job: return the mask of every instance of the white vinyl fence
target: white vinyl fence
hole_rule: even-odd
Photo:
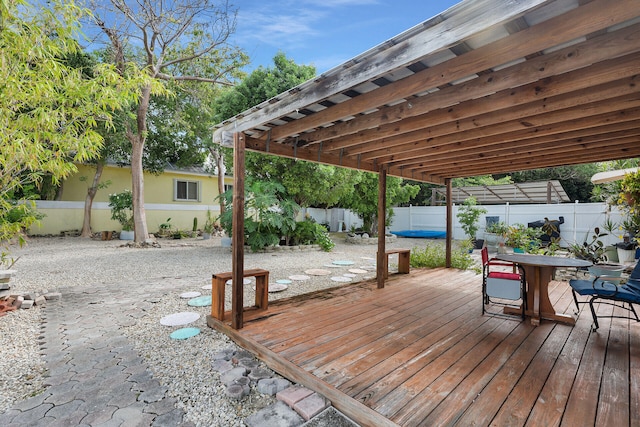
[[[480,218],[478,238],[482,238],[486,224],[486,217],[498,217],[498,221],[503,221],[510,225],[518,223],[526,225],[532,222],[548,219],[554,221],[564,216],[564,223],[560,225],[561,245],[565,247],[575,242],[580,243],[591,238],[595,227],[601,227],[607,218],[617,223],[622,222],[623,218],[619,211],[613,207],[609,213],[608,205],[604,203],[577,203],[549,204],[489,205],[483,206],[488,212]],[[394,215],[389,231],[416,230],[425,230],[446,231],[446,206],[411,206],[394,208]],[[458,206],[453,206],[453,239],[464,239],[465,235],[457,219]],[[611,244],[621,241],[622,230],[617,235],[607,236],[603,239],[605,244]]]

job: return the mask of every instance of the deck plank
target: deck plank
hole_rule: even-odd
[[[592,322],[588,305],[581,305],[582,311],[574,327],[543,320],[540,326],[532,326],[528,320],[481,315],[481,277],[472,273],[445,269],[429,270],[413,269],[410,274],[392,276],[383,289],[377,289],[375,281],[353,284],[302,296],[270,302],[268,312],[247,322],[241,331],[231,331],[228,325],[212,320],[213,326],[228,331],[234,340],[255,353],[276,371],[327,396],[337,408],[362,425],[443,426],[489,425],[534,426],[614,425],[619,426],[640,425],[640,323],[601,318],[598,332],[590,331]],[[568,283],[552,281],[549,287],[550,299],[560,312],[572,313],[575,309]],[[612,314],[610,306],[596,305],[601,315]]]

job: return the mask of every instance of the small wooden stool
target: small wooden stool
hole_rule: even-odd
[[[407,274],[410,272],[410,249],[405,249],[399,248],[397,249],[390,249],[385,251],[385,255],[384,260],[385,260],[384,271],[384,279],[388,278],[388,265],[389,255],[398,254],[398,273]]]
[[[232,272],[221,273],[213,274],[212,279],[212,295],[211,316],[219,320],[223,321],[226,315],[230,315],[230,311],[224,312],[226,282],[232,278]],[[248,277],[256,277],[255,306],[249,307],[244,307],[244,311],[251,310],[266,310],[268,307],[268,293],[269,271],[261,269],[252,269],[243,271],[243,278]]]

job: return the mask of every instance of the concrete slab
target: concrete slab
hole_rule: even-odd
[[[245,423],[247,427],[297,427],[303,424],[304,422],[303,418],[286,404],[281,401],[277,401],[277,402],[264,408],[256,413],[245,419]]]

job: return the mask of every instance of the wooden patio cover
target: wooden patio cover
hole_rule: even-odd
[[[640,5],[638,0],[466,0],[335,68],[220,124],[213,134],[214,142],[235,147],[236,207],[243,203],[244,149],[379,173],[381,190],[388,175],[424,182],[447,184],[453,178],[627,158],[640,157],[640,76]],[[242,249],[234,243],[234,260],[242,264]],[[243,227],[241,215],[234,215],[234,226]],[[234,265],[234,271],[241,272],[242,265]],[[378,249],[385,249],[383,237]]]

